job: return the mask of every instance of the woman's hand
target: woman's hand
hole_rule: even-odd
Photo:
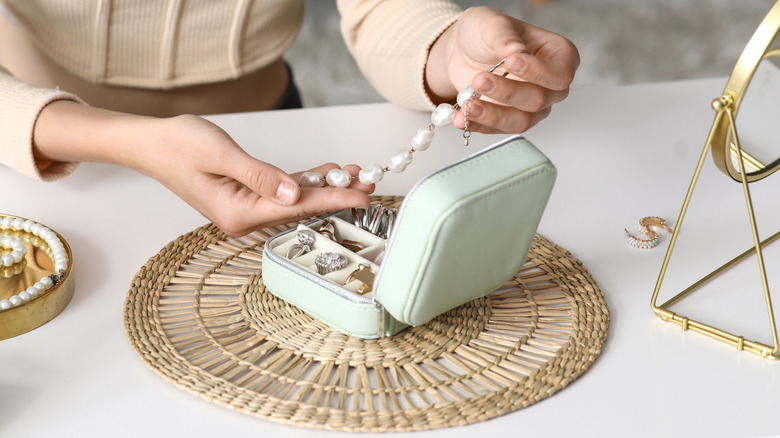
[[[165,125],[153,150],[149,150],[148,164],[137,170],[155,178],[213,222],[229,235],[239,236],[263,227],[308,217],[322,212],[367,205],[369,201],[367,193],[373,192],[374,186],[365,186],[356,181],[347,189],[329,187],[301,189],[298,184],[300,173],[289,175],[276,167],[251,157],[233,141],[231,137],[219,127],[200,117],[187,115],[159,121]],[[331,169],[340,167],[334,164],[326,164],[313,170],[324,175]],[[345,166],[354,177],[360,169],[356,166]]]
[[[431,93],[441,101],[453,101],[458,91],[470,84],[483,98],[473,101],[469,113],[469,130],[487,133],[517,133],[524,132],[549,115],[552,105],[566,98],[580,60],[576,47],[566,38],[502,14],[488,7],[475,7],[467,10],[437,41],[431,49],[426,70],[426,82]],[[455,127],[465,127],[462,111],[454,119]],[[493,73],[486,72],[504,57],[505,63]],[[501,77],[505,71],[510,75]]]
[[[110,163],[134,169],[157,180],[231,236],[240,236],[261,228],[308,217],[322,212],[367,205],[374,186],[365,186],[356,181],[348,188],[300,188],[298,182],[300,174],[289,175],[274,166],[251,157],[221,128],[200,117],[188,115],[165,119],[129,115],[99,109],[67,101],[59,101],[48,105],[40,115],[34,132],[35,158],[56,161],[90,161]],[[313,170],[324,174],[338,165],[326,164]],[[357,166],[345,166],[345,170],[355,176],[359,170]]]

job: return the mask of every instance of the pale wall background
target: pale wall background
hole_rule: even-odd
[[[573,87],[607,83],[631,83],[728,76],[737,58],[758,24],[774,2],[770,0],[550,0],[541,5],[528,0],[455,0],[460,6],[487,5],[546,29],[562,34],[572,40],[579,49],[582,60]],[[375,102],[383,100],[362,77],[345,47],[338,30],[338,16],[334,0],[307,0],[306,21],[300,36],[286,57],[295,70],[296,81],[302,91],[305,107]]]

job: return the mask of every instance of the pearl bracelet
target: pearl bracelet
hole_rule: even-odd
[[[67,251],[63,243],[57,234],[50,229],[33,221],[9,216],[0,216],[0,232],[7,232],[26,233],[41,239],[48,247],[54,266],[55,273],[43,277],[25,290],[19,292],[9,298],[0,300],[0,312],[19,306],[36,298],[58,284],[65,277],[69,261]],[[9,259],[13,263],[25,262],[26,248],[21,240],[9,234],[5,234],[0,240],[0,246],[12,249],[11,253],[0,256],[4,267],[8,266],[5,261]]]
[[[478,99],[481,94],[474,92],[472,85],[468,85],[465,89],[458,93],[455,106],[445,103],[439,105],[433,112],[431,116],[431,124],[421,128],[415,133],[411,140],[412,148],[401,150],[390,158],[390,163],[384,167],[378,164],[371,164],[360,170],[358,176],[354,177],[346,171],[341,169],[333,169],[325,176],[317,172],[303,172],[299,182],[301,187],[322,187],[326,185],[342,188],[347,187],[356,179],[365,185],[375,184],[381,181],[387,172],[401,173],[411,164],[414,152],[427,150],[431,144],[435,128],[446,126],[452,123],[452,119],[459,108],[464,108],[464,145],[468,146],[471,133],[469,129],[469,114],[473,99]],[[487,71],[491,73],[503,64],[507,58],[504,58]],[[501,76],[506,76],[508,71]]]

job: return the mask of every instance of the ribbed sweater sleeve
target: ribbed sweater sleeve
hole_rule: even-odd
[[[83,103],[79,98],[69,93],[54,89],[39,88],[28,84],[13,77],[7,70],[0,66],[0,131],[3,135],[0,141],[0,163],[38,180],[49,181],[58,179],[68,175],[74,171],[79,163],[47,162],[36,162],[32,153],[34,127],[39,114],[46,105],[57,100],[68,100]]]
[[[414,109],[428,109],[435,106],[426,92],[424,74],[430,48],[436,40],[457,18],[461,12],[460,8],[450,1],[442,0],[339,0],[338,5],[341,16],[341,32],[348,47],[362,72],[379,93],[392,102]]]

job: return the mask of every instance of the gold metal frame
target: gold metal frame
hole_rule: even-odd
[[[735,123],[735,118],[745,92],[761,61],[768,57],[780,55],[777,50],[770,50],[770,46],[780,30],[780,0],[770,10],[757,29],[740,56],[721,96],[711,102],[716,115],[687,192],[668,247],[651,300],[651,308],[662,320],[679,324],[684,331],[690,329],[736,346],[739,351],[748,351],[773,360],[780,359],[780,346],[762,251],[763,247],[780,237],[780,231],[760,242],[748,183],[767,177],[780,167],[776,162],[766,166],[745,153],[740,146]],[[742,184],[755,245],[734,258],[662,304],[657,306],[658,296],[671,256],[697,181],[710,148],[716,165],[721,171]],[[773,346],[744,338],[668,310],[670,306],[752,254],[757,258],[772,335]],[[753,172],[745,173],[745,161]],[[736,157],[737,167],[731,157]]]

